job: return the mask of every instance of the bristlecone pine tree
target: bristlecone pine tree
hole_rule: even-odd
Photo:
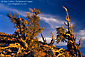
[[[68,26],[68,29],[65,29],[62,25],[62,27],[57,28],[57,34],[58,34],[56,39],[57,41],[55,42],[60,43],[58,42],[63,41],[67,42],[67,46],[68,50],[67,50],[60,48],[55,47],[54,42],[55,41],[54,32],[53,34],[51,30],[52,38],[52,39],[50,43],[48,45],[45,39],[42,34],[42,29],[43,31],[44,27],[42,28],[40,28],[40,23],[39,25],[40,19],[39,15],[41,12],[39,10],[38,8],[38,10],[34,8],[34,10],[30,8],[30,10],[29,8],[30,12],[26,12],[26,19],[22,19],[18,13],[19,17],[16,16],[15,13],[11,14],[12,13],[7,14],[7,15],[10,19],[13,24],[14,24],[15,28],[16,28],[14,33],[12,34],[8,34],[0,32],[0,57],[83,57],[79,49],[81,42],[81,38],[78,45],[77,43],[76,45],[76,41],[73,34],[72,28],[70,22],[70,21],[67,10],[64,6],[63,8],[66,10],[67,14],[66,16],[67,24],[65,23],[66,26]],[[43,40],[43,43],[42,41],[38,41],[37,36],[40,32],[41,34],[41,36]]]
[[[80,37],[79,44],[76,44],[76,37],[74,37],[72,26],[71,26],[69,17],[68,13],[67,8],[66,9],[63,5],[63,7],[66,11],[67,15],[66,16],[67,23],[64,22],[64,23],[68,28],[67,29],[62,26],[63,27],[56,28],[57,32],[57,34],[58,34],[56,39],[57,41],[55,42],[59,43],[61,41],[65,42],[63,41],[67,42],[67,46],[68,50],[70,53],[71,54],[75,56],[76,57],[77,56],[78,57],[82,57],[82,55],[79,49],[81,44],[81,39]]]

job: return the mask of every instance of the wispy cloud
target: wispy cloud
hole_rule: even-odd
[[[66,20],[61,19],[61,17],[59,16],[55,16],[47,14],[41,14],[41,15],[40,19],[47,23],[51,26],[52,30],[53,28],[57,28],[61,26],[62,24],[65,28],[64,22],[67,23]],[[74,25],[73,21],[71,24],[72,25]]]
[[[82,36],[82,40],[85,40],[85,28],[84,30],[80,30],[78,33],[78,35],[81,35]]]
[[[59,42],[57,45],[56,41],[54,44],[57,46],[66,46],[68,44],[65,42]]]
[[[6,13],[6,12],[10,12],[19,13],[20,15],[25,17],[26,16],[25,11],[19,10],[12,8],[8,8],[10,7],[3,4],[0,4],[0,11],[2,11]]]
[[[81,30],[77,32],[74,33],[74,35],[78,35],[77,36],[78,41],[82,36],[82,40],[85,40],[85,29]]]
[[[53,28],[56,28],[64,24],[63,21],[55,18],[51,15],[41,14],[41,15],[40,19],[44,21],[50,25],[52,29]]]
[[[76,43],[79,43],[80,38],[81,38],[81,47],[85,47],[85,30],[79,30],[81,31],[77,32],[77,36]],[[54,44],[57,46],[66,46],[68,44],[65,42],[59,42],[57,45],[56,41]],[[43,37],[46,38],[47,43],[51,43],[50,42],[52,38],[50,37]],[[42,38],[40,37],[37,39],[40,41],[42,41]],[[82,38],[81,37],[81,35],[83,35]],[[75,33],[74,34],[75,36]]]
[[[44,37],[48,44],[49,43],[50,43],[52,38],[50,37]],[[40,37],[39,36],[38,40],[43,42],[42,38]]]
[[[54,41],[55,46],[64,46],[68,44],[65,42],[59,42],[58,44],[55,42]],[[43,37],[46,39],[47,43],[50,43],[52,39],[51,37]],[[42,38],[40,37],[39,36],[38,40],[43,42]]]
[[[81,47],[85,47],[85,29],[78,31],[78,32],[74,33],[74,35],[77,33],[77,38],[76,38],[76,42],[79,43],[80,38],[81,38]],[[82,37],[82,38],[81,37]]]

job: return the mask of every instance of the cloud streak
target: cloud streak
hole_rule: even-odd
[[[78,32],[77,33],[78,36],[77,36],[79,40],[82,36],[82,40],[85,40],[85,29],[84,29],[82,30],[81,30]],[[74,34],[75,34],[75,33],[74,32]]]
[[[78,44],[81,37],[81,47],[85,47],[85,29],[84,29],[82,30],[81,30],[78,32],[74,33],[74,35],[77,33],[77,36],[76,41]]]
[[[52,29],[53,28],[58,27],[61,25],[63,25],[63,21],[53,18],[45,17],[47,16],[43,17],[41,15],[40,19],[44,21],[50,25]]]
[[[3,4],[0,4],[0,11],[6,12],[10,12],[19,13],[20,15],[25,17],[26,16],[25,11],[15,9],[11,8],[10,8],[7,6]]]
[[[41,14],[41,15],[40,19],[49,24],[52,29],[54,28],[61,27],[59,26],[64,25],[63,20],[60,20],[62,19],[58,17],[60,16],[55,16],[47,14]]]
[[[58,44],[55,42],[54,41],[55,46],[66,46],[68,44],[65,42],[59,42]],[[49,45],[50,41],[51,43],[52,38],[50,37],[44,37]],[[40,37],[39,36],[38,40],[43,42],[42,38]]]

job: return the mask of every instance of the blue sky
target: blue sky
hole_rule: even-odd
[[[32,1],[30,2],[29,2],[25,5],[8,5],[8,3],[3,3],[1,2],[2,0],[0,2],[0,25],[1,23],[0,28],[0,32],[11,33],[11,34],[13,33],[15,28],[14,27],[12,23],[11,23],[9,19],[6,15],[6,13],[13,13],[13,12],[17,14],[17,12],[22,16],[20,17],[25,18],[26,14],[24,13],[30,11],[27,9],[32,8],[32,9],[34,8],[39,9],[41,11],[41,15],[40,19],[41,19],[40,23],[41,27],[45,26],[45,30],[43,32],[44,37],[48,40],[49,43],[49,41],[51,36],[50,35],[51,29],[54,33],[56,38],[56,32],[55,28],[62,26],[60,25],[64,25],[63,22],[63,21],[67,21],[65,20],[66,14],[66,13],[64,9],[61,7],[64,6],[68,9],[69,16],[71,21],[72,26],[73,24],[73,30],[75,35],[77,32],[77,44],[80,38],[82,34],[83,35],[81,44],[81,48],[80,49],[83,54],[85,54],[85,3],[84,3],[85,1],[84,0],[22,0],[24,1]],[[55,43],[56,46],[66,46],[66,43],[61,43],[57,44]],[[37,36],[40,37],[40,36],[41,35]],[[15,1],[17,0],[13,0]],[[21,0],[19,0],[21,1],[23,1]],[[39,40],[41,40],[40,38]]]

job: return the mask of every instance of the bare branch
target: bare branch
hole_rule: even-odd
[[[69,25],[64,22],[66,21],[63,21],[66,26],[67,26]]]
[[[41,32],[41,36],[44,42],[45,44],[46,42],[46,41]]]
[[[52,39],[50,43],[52,46],[54,43],[55,37],[54,36],[54,32],[53,34],[51,30],[51,35],[52,33],[51,37],[52,35]]]
[[[79,50],[81,43],[81,41],[82,35],[79,41],[78,48]]]

